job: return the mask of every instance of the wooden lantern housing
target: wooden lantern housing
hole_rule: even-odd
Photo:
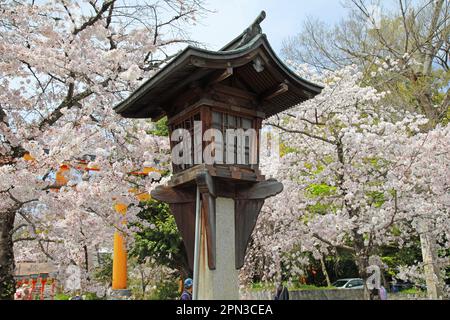
[[[297,76],[276,56],[259,24],[266,17],[263,11],[251,26],[219,51],[211,51],[189,46],[181,52],[158,72],[127,98],[115,107],[116,112],[127,118],[150,118],[157,121],[167,115],[170,133],[179,127],[194,132],[194,121],[202,121],[202,133],[211,128],[220,129],[223,133],[228,128],[254,129],[259,133],[263,120],[313,97],[319,93],[322,88]],[[153,198],[169,203],[186,246],[189,263],[192,269],[194,250],[195,216],[195,202],[196,186],[200,188],[204,221],[207,235],[209,269],[215,269],[215,198],[219,196],[233,198],[235,202],[236,250],[236,269],[242,267],[248,242],[264,200],[282,191],[282,184],[273,179],[266,180],[259,170],[258,164],[249,165],[247,161],[242,165],[217,163],[210,165],[202,164],[183,166],[173,166],[173,175],[168,186],[158,188],[151,193]],[[259,135],[256,145],[259,149]],[[208,144],[202,143],[202,150]]]

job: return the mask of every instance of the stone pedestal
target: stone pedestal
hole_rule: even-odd
[[[200,252],[198,300],[239,300],[239,292],[238,271],[235,266],[235,257],[236,253],[235,242],[235,203],[234,199],[218,197],[216,200],[216,261],[216,270],[209,270],[208,263],[207,245],[205,228],[202,226],[201,239],[201,247]]]
[[[127,289],[123,289],[121,290],[111,290],[108,295],[107,298],[107,300],[130,300],[131,298],[131,290]]]
[[[265,199],[278,194],[283,190],[283,184],[273,179],[265,180],[260,176],[261,180],[245,180],[236,176],[234,168],[227,168],[232,174],[228,178],[217,176],[219,168],[213,167],[209,169],[200,166],[194,168],[190,171],[184,172],[182,177],[173,178],[167,186],[160,186],[151,192],[152,198],[168,203],[184,242],[190,267],[194,271],[194,261],[196,225],[196,195],[197,189],[201,198],[201,228],[199,256],[198,300],[239,300],[238,270],[242,268],[244,264],[246,250]]]

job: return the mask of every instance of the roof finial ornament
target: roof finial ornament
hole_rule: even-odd
[[[244,32],[242,36],[241,40],[237,46],[237,48],[241,47],[247,43],[252,39],[259,34],[262,34],[262,29],[260,25],[261,22],[266,18],[266,14],[264,10],[258,15],[258,16],[255,20]]]

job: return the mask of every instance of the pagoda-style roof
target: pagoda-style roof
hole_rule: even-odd
[[[288,109],[319,94],[323,88],[298,76],[278,58],[268,41],[266,35],[262,33],[259,23],[265,18],[264,10],[249,28],[219,51],[212,51],[190,46],[183,50],[152,77],[145,82],[133,93],[114,108],[116,112],[127,118],[151,118],[156,120],[168,115],[173,99],[191,88],[193,84],[206,86],[211,80],[217,83],[230,76],[236,77],[248,93],[255,97],[258,102],[258,110],[263,112],[268,117]]]

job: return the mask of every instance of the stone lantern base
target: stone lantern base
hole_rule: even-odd
[[[119,290],[110,290],[109,294],[108,292],[107,300],[130,300],[131,298],[131,290],[127,289],[121,289]]]

